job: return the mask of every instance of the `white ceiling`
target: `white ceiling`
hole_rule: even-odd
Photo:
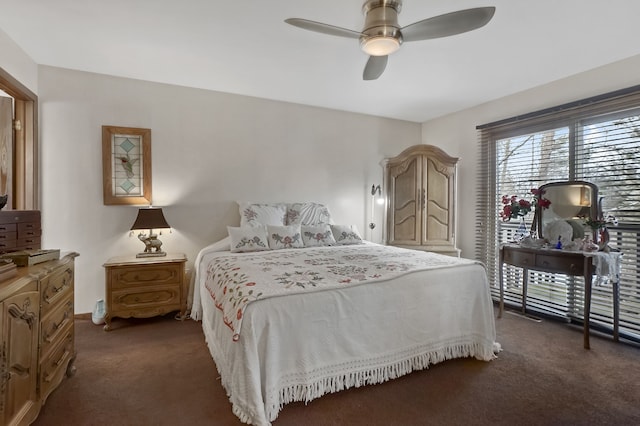
[[[429,0],[405,0],[399,19],[401,27],[437,15],[471,7],[496,6],[496,12],[492,21],[483,28],[453,37],[404,44],[398,52],[391,55],[385,73],[376,81],[362,81],[362,73],[367,57],[360,49],[358,41],[310,32],[285,24],[284,18],[299,17],[360,31],[363,21],[362,0],[225,0],[0,0],[0,28],[20,46],[36,63],[66,68],[252,96],[420,122],[546,83],[640,53],[640,1],[636,0]]]

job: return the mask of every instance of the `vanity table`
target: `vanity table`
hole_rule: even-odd
[[[500,296],[498,317],[501,318],[504,308],[503,264],[507,264],[518,267],[523,268],[523,281],[522,312],[526,314],[526,305],[528,274],[529,269],[538,271],[584,277],[584,321],[583,332],[585,349],[590,349],[589,336],[589,326],[592,286],[592,279],[595,272],[594,260],[596,256],[608,256],[613,254],[598,252],[587,252],[525,247],[515,244],[505,244],[500,248],[499,262],[499,276]],[[618,342],[619,314],[619,283],[617,279],[612,280],[614,301],[613,306],[613,339]]]

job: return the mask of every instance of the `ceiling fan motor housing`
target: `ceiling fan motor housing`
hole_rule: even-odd
[[[380,43],[385,41],[394,46],[389,46],[390,52],[381,53],[381,55],[385,55],[394,51],[402,44],[402,36],[398,22],[398,15],[401,9],[402,4],[402,0],[368,0],[363,5],[362,9],[365,16],[365,23],[360,40],[361,48],[367,52],[371,53],[367,47],[368,44],[372,42]]]

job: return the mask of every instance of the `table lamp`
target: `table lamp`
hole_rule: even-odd
[[[171,228],[170,227],[163,214],[162,208],[149,208],[140,208],[135,221],[130,230],[138,230],[149,229],[149,235],[139,232],[138,237],[145,245],[145,250],[142,252],[137,254],[136,257],[145,257],[164,256],[167,254],[161,248],[162,244],[157,235],[153,233],[153,229]]]

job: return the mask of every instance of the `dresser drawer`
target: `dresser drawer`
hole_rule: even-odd
[[[146,265],[128,266],[120,267],[111,270],[111,281],[112,289],[126,289],[136,287],[152,286],[167,284],[179,284],[183,282],[184,263],[168,263],[166,264]]]
[[[69,361],[74,358],[74,342],[73,327],[64,333],[62,340],[58,342],[50,353],[42,358],[40,364],[40,371],[39,380],[40,394],[43,402],[62,380],[66,373],[68,366],[70,366]]]
[[[17,233],[17,224],[13,223],[1,223],[0,226],[0,239],[10,238],[14,238],[15,240]]]
[[[11,250],[11,251],[15,251],[17,246],[17,242],[15,238],[14,239],[2,240],[0,240],[0,252],[5,252]]]
[[[73,294],[69,294],[67,298],[48,315],[41,320],[40,339],[41,356],[47,355],[53,346],[62,339],[64,335],[73,329],[74,308],[73,299]]]
[[[15,244],[15,242],[17,238],[17,234],[14,232],[0,232],[0,243],[6,243],[11,242]]]
[[[545,255],[538,255],[536,259],[536,267],[541,268],[548,272],[553,272],[571,275],[583,275],[583,265],[582,258]]]
[[[35,250],[41,248],[41,240],[39,236],[37,237],[32,237],[18,238],[16,241],[16,246],[21,250]]]
[[[515,266],[524,267],[532,267],[535,265],[536,257],[534,253],[532,253],[503,249],[504,262]]]
[[[17,223],[17,232],[18,238],[39,237],[41,234],[40,223]]]
[[[66,264],[47,275],[41,282],[41,313],[44,317],[53,309],[65,300],[73,293],[74,271],[74,264],[72,262]]]

